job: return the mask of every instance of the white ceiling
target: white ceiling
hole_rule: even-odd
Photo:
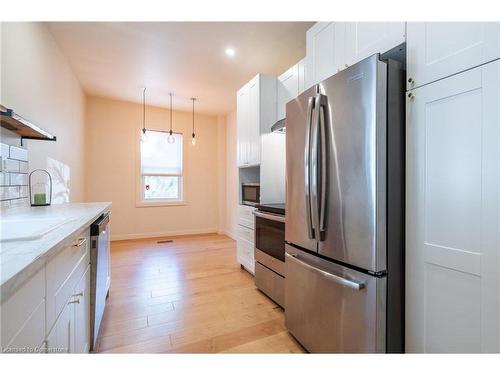
[[[174,109],[191,110],[190,97],[198,97],[197,112],[223,114],[235,109],[235,91],[257,73],[264,73],[278,75],[305,56],[305,35],[312,22],[164,22],[158,23],[58,22],[49,24],[49,28],[68,59],[85,92],[91,95],[102,96],[142,103],[142,88],[147,86],[147,104],[165,107],[169,106],[169,92],[174,92]],[[229,45],[237,51],[233,59],[225,56],[225,49]]]

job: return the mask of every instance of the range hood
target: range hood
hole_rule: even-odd
[[[278,133],[285,134],[286,132],[286,118],[282,118],[284,119],[278,120],[273,126],[272,124],[271,131],[274,133]]]

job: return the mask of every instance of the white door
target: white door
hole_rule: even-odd
[[[90,264],[75,288],[73,299],[74,297],[80,302],[75,305],[74,333],[75,339],[75,353],[89,353],[90,333]]]
[[[499,260],[500,170],[500,60],[416,89],[407,94],[413,98],[407,98],[407,182],[406,315],[406,348],[408,352],[500,352],[499,338],[500,334],[499,283],[500,265]]]
[[[431,22],[427,23],[419,22],[407,22],[407,65],[408,89],[421,86],[425,84],[451,75],[471,68],[500,57],[500,23],[496,22]]]
[[[65,306],[55,323],[47,339],[47,347],[48,353],[74,353],[74,303],[74,298],[71,298]]]
[[[406,27],[405,22],[347,22],[345,25],[345,62],[344,66],[350,66],[376,53],[383,53],[405,42],[405,35]]]
[[[306,56],[307,60],[306,69],[306,89],[318,83],[334,74],[341,69],[342,64],[344,60],[344,32],[345,24],[341,22],[318,22],[309,29],[306,34]]]
[[[245,166],[248,162],[248,129],[249,103],[248,87],[246,85],[237,92],[237,167]]]
[[[260,120],[261,116],[260,99],[261,98],[260,91],[260,77],[258,75],[248,83],[249,106],[249,110],[247,126],[248,136],[248,165],[256,165],[260,163]]]
[[[298,95],[299,91],[299,64],[297,64],[288,69],[288,70],[278,77],[277,104],[278,104],[277,111],[277,120],[285,119],[286,115],[286,103],[294,98]]]

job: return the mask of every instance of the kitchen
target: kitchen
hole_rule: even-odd
[[[1,309],[2,353],[48,353],[498,353],[500,349],[500,158],[500,22],[389,22],[1,22],[1,122],[2,130]]]

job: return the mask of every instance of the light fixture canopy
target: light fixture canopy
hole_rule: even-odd
[[[196,144],[195,135],[195,119],[194,106],[195,102],[197,99],[193,97],[189,99],[192,101],[192,145],[194,145]]]
[[[230,47],[227,47],[225,50],[225,54],[230,57],[231,57],[235,56],[236,52],[234,48]]]

